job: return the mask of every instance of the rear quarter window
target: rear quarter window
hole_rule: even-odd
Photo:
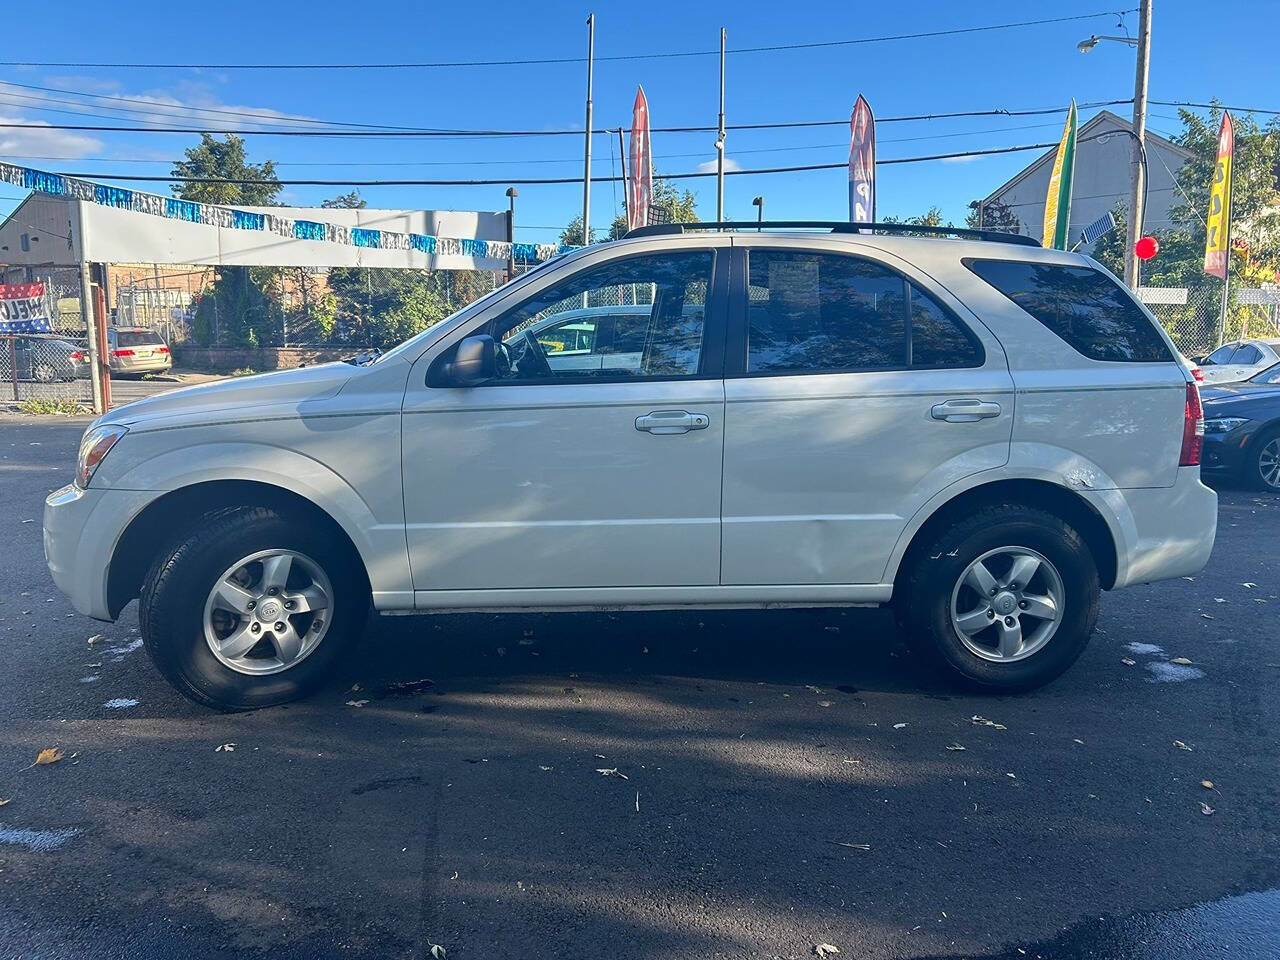
[[[1174,357],[1150,320],[1123,287],[1107,274],[1092,267],[1003,260],[965,259],[965,266],[1033,317],[1081,354],[1093,360],[1115,362],[1170,362]]]

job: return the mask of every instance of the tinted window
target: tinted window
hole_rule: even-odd
[[[117,346],[124,347],[163,345],[165,341],[157,333],[150,331],[114,330]]]
[[[1255,364],[1261,361],[1262,355],[1261,351],[1254,345],[1246,345],[1239,348],[1232,356],[1231,363],[1236,364],[1244,364],[1248,365]]]
[[[1229,363],[1231,357],[1234,353],[1236,349],[1236,345],[1232,344],[1227,344],[1214,351],[1205,358],[1204,364],[1220,365]]]
[[[553,285],[493,321],[489,331],[501,344],[498,379],[523,381],[570,377],[579,378],[687,377],[696,375],[700,368],[707,297],[714,258],[709,250],[627,258],[586,270]],[[641,307],[617,318],[613,338],[608,349],[596,345],[596,329],[613,316],[610,306]],[[568,351],[571,337],[576,349],[599,356],[601,361],[590,365],[561,363],[557,355]]]
[[[1086,357],[1102,361],[1158,362],[1173,360],[1169,350],[1149,320],[1123,287],[1105,273],[1089,267],[995,260],[965,260],[966,266]]]
[[[747,373],[819,372],[845,370],[901,369],[910,366],[973,366],[982,363],[981,349],[954,318],[923,291],[883,266],[856,257],[773,250],[750,250],[749,269]]]

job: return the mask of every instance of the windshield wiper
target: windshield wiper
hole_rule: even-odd
[[[371,350],[352,357],[344,358],[342,362],[358,366],[363,366],[371,364],[375,361],[382,355],[382,351],[378,347]]]

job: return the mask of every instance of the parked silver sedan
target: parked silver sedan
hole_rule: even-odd
[[[1225,343],[1200,361],[1204,383],[1236,382],[1244,380],[1280,361],[1280,339],[1246,339]]]

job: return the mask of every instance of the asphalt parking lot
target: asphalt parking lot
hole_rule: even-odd
[[[437,943],[452,957],[809,957],[825,943],[849,957],[1248,957],[1280,954],[1280,697],[1280,499],[1239,489],[1222,490],[1218,543],[1201,576],[1105,595],[1097,634],[1081,661],[1053,686],[1027,696],[988,698],[959,694],[917,669],[881,610],[846,610],[381,618],[327,688],[305,702],[247,715],[219,716],[184,701],[157,676],[141,647],[133,605],[114,626],[76,616],[48,578],[40,545],[44,495],[68,480],[83,422],[0,416],[0,801],[0,957],[428,957]],[[50,746],[64,752],[58,763],[32,764]]]

